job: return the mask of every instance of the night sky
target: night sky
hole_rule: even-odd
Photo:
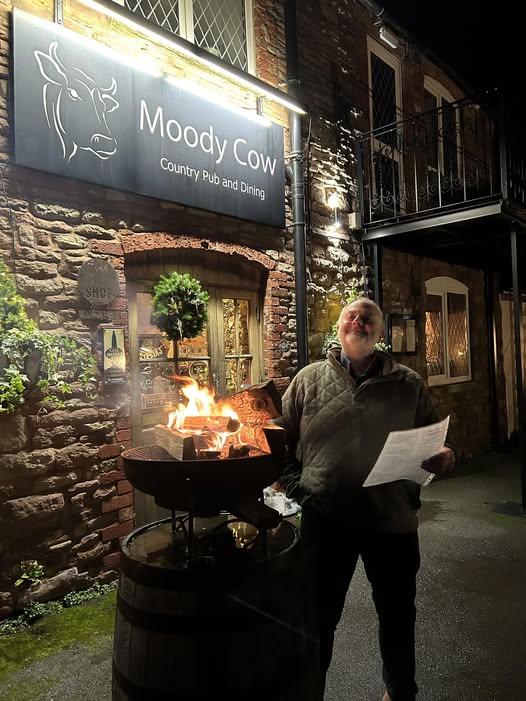
[[[424,0],[384,0],[382,4],[388,13],[439,56],[477,92],[498,88],[519,103],[526,102],[523,94],[526,90],[526,10],[520,1],[513,10],[511,2],[488,3],[491,10],[484,11],[482,0],[443,0],[439,2],[431,2]]]

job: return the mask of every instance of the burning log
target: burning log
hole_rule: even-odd
[[[194,460],[197,458],[193,436],[181,432],[176,429],[158,424],[155,427],[155,437],[156,445],[165,449],[173,457],[178,460]]]
[[[280,416],[282,408],[280,395],[273,381],[269,380],[258,385],[254,385],[245,390],[229,396],[216,402],[216,407],[220,407],[226,405],[237,414],[245,425],[260,425]]]
[[[214,415],[212,416],[185,416],[183,426],[184,430],[206,432],[204,431],[209,431],[217,433],[233,433],[240,429],[240,421],[229,416],[218,416]]]
[[[262,431],[265,437],[270,452],[279,459],[286,454],[286,431],[281,427],[270,424],[262,427]]]
[[[220,459],[221,455],[221,450],[212,448],[206,448],[198,450],[198,459],[203,459],[207,460],[216,459]]]
[[[228,458],[236,458],[241,457],[248,456],[250,452],[250,445],[246,444],[241,444],[237,445],[230,445],[228,449]]]
[[[167,426],[159,425],[155,426],[155,437],[156,445],[164,449],[174,458],[179,461],[248,457],[256,453],[274,453],[281,455],[284,443],[283,430],[267,424],[271,419],[280,415],[281,400],[274,383],[270,381],[254,386],[215,403],[208,389],[201,389],[194,380],[187,379],[187,385],[181,389],[189,402],[185,405],[180,404],[169,414]],[[237,417],[238,411],[242,422]]]
[[[240,430],[239,434],[239,440],[246,444],[256,447],[263,452],[282,455],[285,448],[285,437],[286,433],[283,428],[269,424],[252,426],[248,425],[243,425]]]

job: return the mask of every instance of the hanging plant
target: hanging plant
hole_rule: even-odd
[[[154,287],[151,318],[153,323],[173,341],[180,341],[193,338],[200,334],[203,330],[208,317],[207,306],[209,299],[209,293],[203,290],[199,281],[186,273],[182,274],[174,272],[169,275],[161,275],[159,282]]]
[[[3,261],[0,261],[0,415],[12,413],[22,405],[28,392],[36,385],[41,392],[43,400],[59,407],[63,407],[65,398],[73,392],[72,382],[77,382],[88,397],[94,397],[94,374],[95,364],[89,350],[72,339],[47,332],[40,331],[34,322],[27,317],[21,296],[17,294],[13,276]]]

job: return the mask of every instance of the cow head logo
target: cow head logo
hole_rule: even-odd
[[[67,69],[61,62],[57,55],[58,42],[54,41],[50,44],[48,53],[35,50],[34,55],[45,82],[43,88],[43,104],[48,126],[56,132],[62,146],[63,158],[70,162],[79,149],[90,152],[105,161],[117,152],[117,143],[108,126],[106,116],[119,107],[119,103],[114,97],[117,87],[114,77],[111,81],[111,85],[107,88],[100,87],[93,79],[78,68]]]

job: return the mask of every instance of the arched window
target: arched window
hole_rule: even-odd
[[[468,288],[462,283],[450,277],[436,277],[426,281],[425,328],[426,340],[426,356],[429,385],[447,384],[471,380],[469,321],[469,303]]]

